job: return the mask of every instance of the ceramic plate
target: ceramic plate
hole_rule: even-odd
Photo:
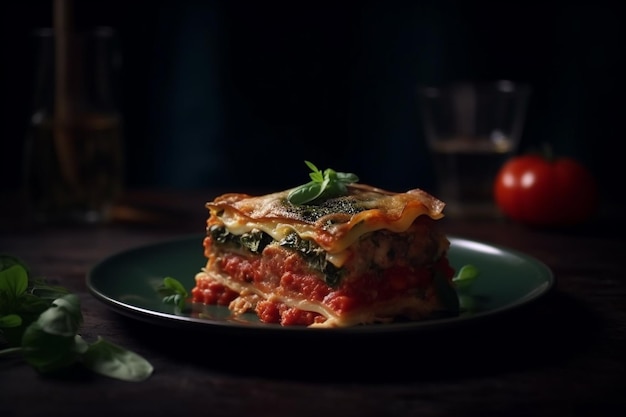
[[[460,324],[500,313],[524,305],[548,292],[554,286],[554,278],[550,269],[544,264],[531,256],[503,247],[456,237],[449,237],[451,244],[449,256],[452,266],[457,269],[466,264],[474,264],[478,269],[480,274],[468,291],[460,296],[465,297],[463,304],[472,306],[457,317],[430,320],[426,321],[367,325],[341,329],[315,329],[298,326],[283,327],[279,325],[260,323],[255,314],[249,313],[235,319],[231,317],[227,308],[222,306],[207,306],[202,313],[177,314],[172,306],[164,303],[156,290],[166,276],[175,278],[188,288],[192,289],[195,275],[205,263],[202,245],[203,236],[192,236],[144,246],[114,254],[95,265],[87,276],[87,286],[94,296],[118,313],[159,325],[189,327],[206,330],[221,328],[270,332],[388,332],[411,331],[437,326]]]

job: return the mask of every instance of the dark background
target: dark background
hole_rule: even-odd
[[[595,1],[568,3],[548,1],[535,5],[525,1],[497,2],[448,1],[144,1],[97,0],[74,2],[76,26],[83,29],[104,24],[118,29],[123,60],[121,104],[127,157],[126,186],[189,188],[216,187],[290,187],[303,182],[308,171],[302,160],[309,159],[319,166],[358,173],[362,181],[397,191],[417,187],[431,189],[433,182],[415,96],[416,85],[466,79],[508,79],[530,83],[533,90],[520,153],[547,142],[557,154],[576,157],[589,166],[598,177],[604,198],[614,201],[623,198],[606,184],[621,173],[625,107],[624,17],[619,2]],[[0,79],[2,94],[0,168],[3,188],[16,189],[20,186],[22,147],[31,109],[33,64],[30,37],[33,29],[52,25],[52,1],[27,0],[3,2],[0,11],[2,61]]]

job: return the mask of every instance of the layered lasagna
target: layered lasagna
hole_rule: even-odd
[[[451,290],[454,271],[449,264],[447,254],[450,243],[437,221],[443,217],[444,203],[423,190],[415,189],[401,193],[391,192],[363,184],[352,183],[345,186],[345,193],[311,203],[293,204],[288,197],[291,190],[256,196],[234,193],[224,194],[207,203],[208,214],[206,236],[203,242],[207,263],[196,276],[191,302],[198,305],[227,305],[234,316],[253,312],[263,323],[277,323],[284,326],[343,327],[406,320],[424,320],[444,314],[454,314],[446,304],[445,293]]]

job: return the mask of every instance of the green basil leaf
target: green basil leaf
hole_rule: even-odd
[[[52,305],[51,300],[42,299],[32,294],[27,293],[20,297],[19,304],[19,313],[25,313],[36,314],[38,315],[43,312]]]
[[[79,335],[77,333],[74,338],[74,343],[73,350],[80,355],[86,353],[89,348],[89,344]]]
[[[345,183],[355,183],[359,181],[359,177],[353,173],[349,173],[337,172],[337,179],[342,182]]]
[[[169,290],[186,297],[187,295],[187,291],[183,284],[177,280],[171,277],[165,277],[163,281],[163,287]]]
[[[455,277],[453,277],[452,281],[458,291],[466,291],[475,280],[479,274],[478,268],[471,264],[466,264],[460,268]]]
[[[18,264],[14,264],[0,271],[0,291],[10,298],[15,299],[25,293],[28,286],[28,274],[26,269],[22,266]]]
[[[85,366],[96,373],[121,380],[136,382],[145,380],[153,374],[153,366],[146,359],[139,355],[98,337],[98,340],[90,346],[88,350],[82,355],[82,360]]]
[[[311,162],[305,160],[305,164],[311,169],[309,176],[312,181],[291,190],[287,197],[288,201],[295,205],[299,205],[313,202],[321,198],[331,198],[347,194],[347,189],[346,184],[352,183],[358,181],[358,177],[354,174],[338,172],[330,168],[327,169],[322,172]]]
[[[162,300],[163,303],[173,305],[182,310],[185,308],[186,302],[188,296],[188,292],[182,283],[175,279],[171,277],[165,277],[156,291],[163,297]]]
[[[75,335],[61,335],[50,333],[44,330],[38,321],[28,326],[22,338],[22,355],[24,360],[40,372],[52,372],[68,366],[75,362],[79,356],[75,348]]]
[[[475,297],[467,294],[459,294],[459,308],[461,313],[476,312],[478,307]]]
[[[313,163],[309,161],[305,161],[305,164],[310,168],[312,172],[309,175],[309,176],[313,182],[322,182],[324,178],[323,174]]]
[[[51,306],[40,315],[37,321],[43,331],[50,334],[67,337],[74,336],[78,331],[83,319],[80,310],[79,298],[74,294],[69,294],[54,301]]]
[[[15,314],[10,314],[6,315],[0,316],[0,328],[11,328],[20,326],[22,323],[22,319],[19,315]]]
[[[30,293],[43,301],[47,301],[49,302],[62,297],[70,293],[69,290],[63,287],[50,285],[45,283],[40,280],[36,280],[32,282],[31,287]]]
[[[320,183],[323,181],[324,177],[322,173],[318,171],[314,172],[309,173],[309,176],[313,182]]]
[[[288,194],[288,200],[293,204],[298,205],[305,204],[309,202],[314,200],[322,194],[323,190],[321,183],[314,182],[310,182],[294,189]]]

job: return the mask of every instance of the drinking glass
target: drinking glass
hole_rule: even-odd
[[[436,186],[434,194],[446,203],[446,213],[452,216],[489,216],[497,214],[493,197],[493,184],[496,174],[503,163],[517,151],[520,140],[530,93],[530,86],[506,80],[488,82],[461,82],[440,86],[423,86],[418,89],[419,102],[427,143],[435,170]]]

